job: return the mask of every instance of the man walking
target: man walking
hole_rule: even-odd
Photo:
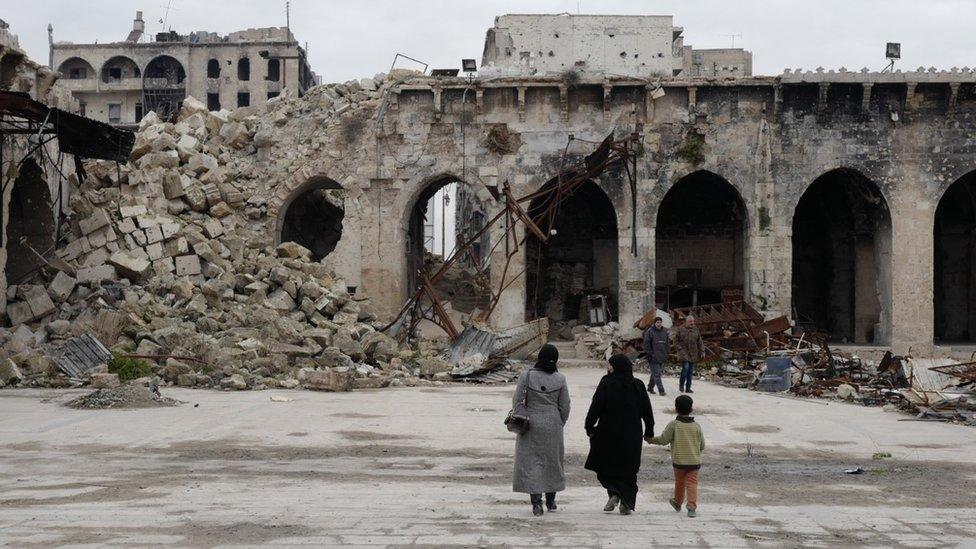
[[[675,343],[677,359],[682,365],[679,381],[680,391],[688,393],[693,393],[691,385],[695,364],[706,354],[707,350],[702,339],[694,317],[689,315],[685,319],[683,325],[678,328],[675,333]]]
[[[660,317],[656,317],[653,324],[645,330],[643,341],[643,350],[649,363],[651,376],[647,388],[648,393],[653,393],[655,386],[660,396],[665,396],[665,390],[661,379],[663,364],[668,359],[669,349],[669,330],[663,326],[663,322]]]

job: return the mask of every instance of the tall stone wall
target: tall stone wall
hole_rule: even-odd
[[[276,146],[274,155],[287,156],[294,165],[286,179],[269,182],[269,210],[274,216],[302,182],[319,175],[335,179],[350,195],[345,222],[360,238],[339,241],[336,270],[357,270],[362,285],[386,314],[393,314],[407,296],[404,247],[410,210],[425,188],[447,175],[490,197],[488,189],[509,182],[516,197],[537,190],[556,175],[565,159],[578,160],[607,135],[639,131],[643,152],[638,161],[637,195],[633,202],[622,170],[609,171],[596,181],[617,210],[620,323],[626,327],[654,303],[656,216],[663,197],[682,177],[704,169],[719,176],[736,189],[746,207],[743,274],[746,297],[768,315],[791,314],[792,218],[801,196],[815,179],[832,170],[847,167],[875,183],[890,214],[890,227],[883,228],[873,263],[881,266],[876,284],[879,318],[875,342],[892,345],[897,352],[932,350],[932,268],[934,211],[941,196],[951,183],[976,167],[976,139],[973,132],[976,99],[973,73],[919,73],[891,75],[812,73],[763,79],[666,81],[662,97],[641,80],[583,80],[571,85],[558,78],[468,81],[407,77],[396,80],[376,99],[345,115],[354,131],[331,131],[317,136],[313,127],[295,148]],[[525,281],[515,281],[506,292],[492,319],[504,326],[524,320]],[[513,138],[510,151],[491,146],[488,134],[502,125]],[[503,257],[494,257],[492,275],[498,277]],[[520,272],[525,258],[517,256],[510,270]]]

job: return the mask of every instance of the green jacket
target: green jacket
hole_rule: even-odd
[[[672,461],[675,467],[686,469],[698,469],[702,465],[701,454],[705,447],[704,437],[700,425],[696,423],[691,416],[680,416],[668,424],[661,435],[650,439],[651,443],[659,445],[671,445]]]

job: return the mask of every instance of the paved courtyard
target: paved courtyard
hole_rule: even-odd
[[[581,422],[601,372],[598,368],[565,368],[575,406],[567,430],[567,491],[560,495],[560,510],[535,519],[525,496],[510,492],[510,472],[514,443],[501,421],[510,404],[512,386],[461,386],[392,389],[336,394],[295,391],[225,392],[164,389],[164,394],[185,402],[179,407],[129,410],[74,410],[59,404],[83,391],[3,390],[0,398],[0,545],[33,546],[171,545],[205,547],[255,545],[489,547],[529,546],[618,547],[710,546],[715,547],[921,547],[976,546],[976,428],[912,421],[905,415],[836,402],[807,401],[697,383],[695,398],[707,442],[698,519],[674,513],[666,502],[671,481],[668,454],[660,447],[645,447],[637,512],[630,517],[602,513],[605,497],[592,474],[582,469],[587,445]],[[672,398],[653,397],[659,431],[673,413]],[[859,476],[843,472],[858,465],[867,471]],[[890,452],[891,458],[871,459],[877,452]]]

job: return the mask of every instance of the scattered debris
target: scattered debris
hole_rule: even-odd
[[[121,409],[144,408],[173,406],[178,405],[179,401],[166,397],[161,396],[157,389],[153,392],[152,388],[137,384],[127,384],[118,387],[106,389],[100,389],[67,402],[65,406],[82,409]]]

